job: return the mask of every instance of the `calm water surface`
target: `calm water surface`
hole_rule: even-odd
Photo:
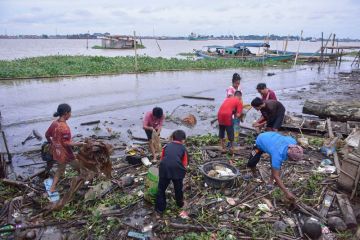
[[[86,49],[86,40],[43,39],[0,39],[0,59],[11,59],[28,57],[54,55],[84,55],[119,56],[135,55],[133,50],[112,50],[92,49],[91,47],[95,45],[101,45],[101,40],[89,40],[89,49]],[[144,49],[139,49],[137,54],[158,57],[177,57],[179,53],[186,53],[191,52],[195,49],[200,49],[204,46],[209,45],[218,45],[229,46],[242,41],[222,40],[197,41],[179,40],[158,40],[160,48],[159,50],[155,40],[149,39],[144,39],[143,44],[147,47]],[[301,42],[300,51],[305,52],[314,52],[320,49],[321,42]],[[275,49],[282,50],[284,41],[270,41],[271,49]],[[287,51],[297,51],[298,45],[298,41],[289,41]],[[340,45],[360,45],[359,41],[358,43],[340,43]],[[250,50],[254,53],[258,53],[259,49],[257,48],[251,48]],[[257,42],[255,41],[246,41],[249,42]]]

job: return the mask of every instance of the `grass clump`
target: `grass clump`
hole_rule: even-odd
[[[219,138],[217,135],[211,134],[210,133],[206,135],[194,136],[188,137],[186,141],[187,143],[187,145],[191,145],[200,147],[203,146],[214,145],[219,144]]]

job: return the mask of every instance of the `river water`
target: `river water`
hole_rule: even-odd
[[[101,45],[101,40],[89,40],[89,49],[86,48],[87,44],[85,40],[45,39],[0,39],[0,59],[12,59],[28,57],[54,55],[84,55],[119,56],[134,55],[134,50],[115,50],[109,49],[105,50],[101,49],[93,49],[90,47],[97,45]],[[216,45],[229,46],[242,41],[222,40],[197,41],[179,40],[158,40],[159,48],[154,39],[144,39],[142,41],[146,48],[137,50],[139,55],[146,55],[154,57],[178,57],[178,53],[186,53],[193,52],[193,49],[200,49],[204,46],[209,45]],[[321,46],[321,42],[301,42],[300,47],[300,52],[313,52],[318,51]],[[283,50],[284,41],[270,41],[271,49]],[[298,47],[298,41],[289,41],[288,44],[287,50],[296,52]],[[340,43],[340,45],[360,45],[360,43]],[[250,50],[254,53],[258,53],[259,49],[257,48],[251,48]],[[255,41],[244,41],[247,42],[257,42]]]
[[[127,130],[129,129],[137,136],[146,137],[141,129],[141,120],[144,113],[156,106],[161,106],[169,115],[178,105],[187,104],[194,107],[198,112],[205,111],[208,117],[205,121],[200,122],[195,128],[191,129],[168,122],[165,123],[164,138],[175,128],[185,129],[188,134],[194,134],[210,132],[217,132],[209,123],[216,116],[217,110],[225,97],[225,89],[231,85],[231,77],[234,72],[238,72],[242,77],[241,85],[244,95],[244,101],[248,103],[258,95],[255,88],[258,82],[264,82],[275,91],[279,98],[290,112],[301,112],[302,102],[284,97],[289,90],[308,88],[311,82],[317,82],[329,78],[334,78],[337,72],[350,70],[349,62],[344,62],[340,68],[327,64],[322,71],[318,72],[317,65],[302,65],[295,68],[283,69],[276,67],[260,69],[230,69],[211,71],[162,72],[138,74],[126,74],[111,76],[64,78],[56,78],[52,79],[0,81],[0,110],[2,114],[2,123],[5,129],[11,151],[20,152],[39,146],[40,142],[33,140],[23,145],[21,143],[33,129],[37,129],[43,135],[53,119],[52,115],[59,103],[67,102],[73,107],[73,116],[69,121],[73,134],[81,134],[88,137],[93,134],[102,135],[107,135],[107,129],[121,133],[121,140],[128,141]],[[0,40],[1,59],[11,59],[32,56],[55,54],[82,54],[115,56],[134,53],[130,51],[85,49],[84,40]],[[158,50],[154,40],[144,40],[143,43],[148,47],[139,53],[154,56],[174,57],[178,52],[187,52],[206,44],[231,44],[233,41],[211,41],[201,42],[179,41],[159,41],[162,51]],[[80,126],[81,122],[93,121],[101,119],[100,130],[96,133],[92,126]],[[194,95],[214,97],[215,101],[184,99],[181,95]],[[300,51],[314,51],[318,49],[319,43],[302,43],[306,47]],[[296,42],[290,42],[288,50],[296,50]],[[253,109],[248,118],[254,119],[257,117],[257,113]],[[89,46],[101,43],[97,40],[90,42]],[[269,71],[276,74],[268,77]],[[279,41],[278,46],[282,48]]]

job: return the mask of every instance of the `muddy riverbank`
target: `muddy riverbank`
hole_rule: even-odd
[[[80,127],[80,123],[95,120],[101,120],[101,125],[107,122],[113,122],[111,128],[115,131],[121,133],[121,140],[127,140],[127,131],[130,127],[134,132],[144,135],[141,129],[141,120],[143,113],[156,105],[162,106],[167,113],[171,113],[175,107],[183,104],[203,106],[215,106],[208,111],[208,120],[199,121],[198,125],[192,129],[185,129],[190,134],[194,134],[215,131],[209,124],[223,100],[225,96],[225,90],[231,83],[231,77],[234,72],[239,72],[242,77],[241,87],[244,93],[244,101],[249,102],[257,95],[256,88],[257,83],[264,82],[272,89],[276,91],[279,98],[290,111],[300,113],[302,108],[301,101],[290,96],[288,92],[311,88],[311,83],[334,77],[339,70],[333,66],[326,66],[324,71],[318,72],[314,64],[291,69],[277,69],[267,68],[258,70],[234,69],[212,71],[180,72],[171,72],[140,74],[136,75],[130,74],[111,76],[34,80],[24,80],[0,82],[0,106],[3,118],[3,124],[9,139],[11,151],[25,151],[39,143],[31,142],[22,147],[21,143],[33,129],[37,129],[40,133],[44,133],[52,120],[52,115],[59,103],[68,102],[73,108],[73,117],[68,121],[74,134],[81,134],[85,136],[94,134],[91,128]],[[181,95],[194,95],[214,97],[215,101],[184,99]],[[248,114],[250,119],[255,118],[257,113],[253,110]],[[175,126],[170,123],[166,123],[164,128],[174,129]],[[269,71],[276,74],[272,76],[268,76]],[[342,72],[348,68],[344,66]]]
[[[233,72],[239,72],[242,77],[241,86],[244,93],[244,100],[247,104],[258,95],[256,88],[257,83],[264,82],[275,91],[279,99],[286,107],[289,112],[301,113],[304,100],[309,97],[330,97],[336,85],[339,71],[349,71],[349,66],[345,63],[340,69],[328,64],[320,73],[315,65],[308,65],[290,69],[269,68],[261,69],[233,69],[212,71],[180,72],[166,72],[142,74],[135,75],[131,74],[112,76],[13,81],[1,82],[0,94],[2,118],[2,123],[8,139],[10,151],[14,153],[18,153],[40,148],[42,142],[34,139],[23,144],[20,143],[35,129],[43,135],[53,119],[52,115],[59,103],[67,102],[73,106],[73,114],[69,122],[74,136],[88,137],[94,135],[106,138],[116,135],[112,140],[112,144],[132,143],[128,133],[129,129],[135,137],[146,137],[141,127],[143,114],[155,106],[161,106],[168,116],[177,108],[173,115],[178,118],[190,112],[198,118],[198,124],[193,128],[179,125],[167,118],[162,137],[167,138],[172,131],[178,128],[185,130],[188,135],[211,133],[216,133],[217,129],[210,123],[216,116],[217,110],[225,96],[225,90],[230,84]],[[182,95],[192,95],[214,97],[215,101],[184,99]],[[26,159],[21,154],[17,154],[14,160],[14,166],[27,164]],[[245,126],[258,117],[258,113],[252,109],[247,116]],[[81,126],[81,123],[100,119],[100,124],[89,126]],[[347,92],[351,86],[336,88],[343,89],[344,95],[349,96]],[[35,165],[30,170],[29,174],[38,170],[40,166]],[[269,71],[276,75],[268,76]],[[27,170],[22,168],[20,172]],[[324,91],[329,92],[321,95]]]
[[[286,185],[300,200],[293,209],[278,188],[268,191],[266,184],[269,170],[266,159],[260,163],[260,177],[246,182],[240,176],[229,189],[213,189],[203,182],[204,178],[198,168],[203,163],[218,160],[226,162],[231,158],[241,174],[247,173],[246,163],[254,140],[252,135],[244,136],[237,155],[233,158],[216,150],[205,150],[210,145],[218,145],[218,137],[205,134],[218,132],[211,122],[216,116],[217,110],[225,97],[225,90],[230,84],[231,75],[238,71],[242,77],[241,87],[244,93],[244,101],[248,103],[258,94],[255,88],[258,82],[264,82],[273,90],[289,112],[300,113],[305,99],[339,99],[359,98],[357,87],[360,79],[348,79],[349,65],[345,64],[340,68],[329,65],[319,72],[316,65],[301,66],[295,69],[268,68],[260,70],[234,69],[224,70],[111,76],[94,78],[87,77],[43,80],[9,81],[1,85],[0,94],[3,129],[6,134],[13,157],[12,164],[14,172],[9,178],[25,181],[44,169],[39,150],[42,141],[32,139],[22,145],[22,141],[35,129],[43,135],[53,118],[51,116],[59,103],[66,101],[73,106],[73,116],[69,121],[75,142],[88,137],[97,138],[112,144],[116,149],[112,156],[113,164],[112,181],[107,181],[109,189],[95,200],[84,201],[84,194],[99,183],[104,183],[104,179],[99,176],[79,189],[72,202],[60,210],[49,214],[43,209],[51,207],[43,190],[43,178],[38,176],[29,181],[28,185],[10,186],[6,183],[0,183],[3,210],[0,215],[5,223],[21,221],[24,227],[16,230],[15,234],[32,234],[44,239],[84,239],[88,237],[123,239],[130,233],[143,231],[154,239],[196,239],[200,237],[207,239],[214,237],[218,239],[268,239],[274,237],[282,239],[292,239],[301,236],[298,220],[305,220],[305,216],[317,215],[325,195],[328,191],[336,189],[334,178],[329,174],[320,174],[317,169],[323,157],[317,149],[323,144],[324,138],[309,137],[311,144],[305,151],[305,156],[301,163],[290,161],[285,163],[283,177]],[[153,212],[153,206],[143,201],[147,167],[140,165],[132,166],[123,161],[125,146],[140,142],[130,136],[146,138],[141,126],[144,113],[156,105],[164,108],[167,116],[162,134],[166,139],[174,129],[184,129],[189,136],[199,134],[207,136],[188,139],[187,144],[191,159],[190,166],[184,186],[187,204],[185,208],[190,214],[189,221],[178,218],[179,212],[173,200],[169,200],[168,210],[162,219],[157,219]],[[69,190],[72,177],[78,174],[69,169],[59,186],[61,197]],[[198,120],[196,126],[192,128],[179,124],[175,120],[192,113]],[[353,233],[349,231],[326,233],[327,239],[348,239]],[[194,95],[214,98],[214,101],[186,99],[182,95]],[[258,117],[258,113],[253,110],[248,113],[245,126]],[[120,181],[123,176],[133,178],[133,185],[124,187]],[[334,203],[329,210],[340,216],[338,203]],[[80,123],[99,120],[100,124],[84,125]],[[278,223],[292,231],[276,229]],[[37,225],[33,230],[27,230],[26,225]],[[264,208],[276,208],[276,211],[260,210]],[[297,133],[286,133],[295,137]],[[45,227],[52,223],[56,227]],[[16,216],[7,219],[8,214]],[[327,222],[319,216],[320,222]],[[356,213],[360,212],[360,208],[356,207]],[[276,74],[268,76],[270,72]]]

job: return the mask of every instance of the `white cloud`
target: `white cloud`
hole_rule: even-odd
[[[93,0],[62,1],[52,0],[43,1],[37,0],[30,1],[20,0],[0,0],[0,32],[5,28],[9,34],[39,34],[44,33],[53,34],[56,27],[60,33],[95,32],[108,32],[120,34],[127,34],[135,30],[140,34],[152,36],[153,26],[157,35],[186,35],[193,31],[203,34],[225,35],[230,34],[264,34],[271,33],[285,35],[289,34],[296,35],[303,29],[305,36],[319,36],[320,32],[336,32],[339,37],[355,37],[360,38],[360,32],[357,28],[360,24],[358,16],[360,9],[360,1],[356,0],[339,1],[335,0],[275,0],[271,1],[265,0],[229,0],[225,1],[193,0],[176,0],[139,1],[109,0],[104,3]]]

